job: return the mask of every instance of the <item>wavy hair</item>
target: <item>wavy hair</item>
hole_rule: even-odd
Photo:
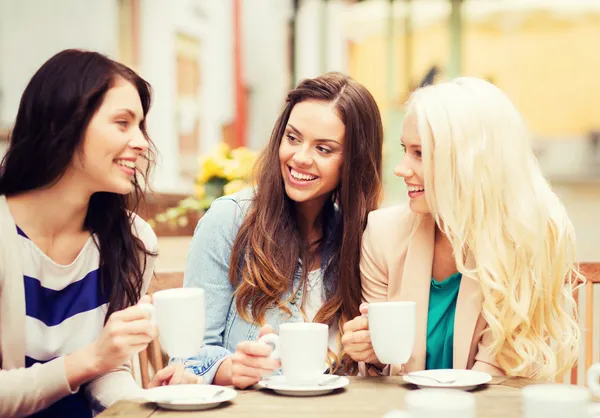
[[[232,249],[229,277],[236,290],[236,308],[243,319],[260,324],[264,323],[266,309],[275,307],[289,313],[282,296],[289,290],[300,258],[304,266],[311,265],[310,243],[303,242],[296,223],[295,204],[286,194],[280,168],[279,149],[292,109],[296,104],[306,100],[319,100],[333,103],[345,127],[345,135],[340,183],[322,210],[324,234],[320,247],[322,254],[330,254],[325,263],[325,275],[336,276],[335,284],[326,301],[315,316],[314,321],[333,325],[337,323],[341,332],[344,323],[358,315],[361,293],[359,264],[361,240],[369,212],[377,208],[381,190],[383,128],[378,106],[367,89],[342,73],[328,73],[313,79],[305,79],[288,93],[285,106],[273,129],[269,144],[260,156],[255,167],[255,182],[257,186],[252,205],[240,228]],[[329,360],[339,368],[342,364],[347,373],[356,373],[355,363],[342,352],[340,361],[330,352]],[[307,269],[302,269],[302,283],[306,283]]]
[[[425,189],[433,191],[425,196],[437,225],[447,236],[453,248],[458,270],[480,280],[483,297],[482,313],[489,326],[493,342],[491,348],[500,366],[507,374],[552,379],[566,372],[576,362],[580,336],[573,293],[576,285],[584,280],[575,262],[575,238],[574,229],[563,205],[544,177],[537,162],[524,121],[516,108],[501,90],[488,82],[474,78],[464,77],[418,89],[409,99],[407,111],[415,113],[422,144]],[[475,268],[472,272],[464,265],[468,254],[474,258]]]

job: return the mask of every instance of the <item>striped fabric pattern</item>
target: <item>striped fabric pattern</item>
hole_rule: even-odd
[[[22,256],[26,309],[25,331],[26,339],[26,367],[39,363],[44,363],[57,357],[69,354],[86,346],[98,338],[103,328],[107,307],[107,301],[100,289],[99,264],[99,252],[92,236],[87,242],[75,260],[70,265],[58,265],[45,254],[29,239],[24,231],[17,227],[22,249]],[[39,412],[33,417],[41,418],[63,416],[92,417],[92,411],[81,390],[79,392],[62,399],[47,409]]]

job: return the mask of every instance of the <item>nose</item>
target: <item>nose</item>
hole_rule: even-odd
[[[407,163],[406,155],[403,155],[403,156],[400,161],[396,166],[393,171],[395,176],[403,178],[409,178],[413,176],[415,174],[413,169],[408,166]]]
[[[145,152],[148,148],[149,144],[148,145],[148,140],[145,135],[144,132],[143,133],[141,129],[136,129],[131,140],[129,144],[130,147],[135,149],[139,151],[141,153]]]
[[[306,147],[302,147],[296,151],[294,155],[293,160],[296,165],[300,167],[309,167],[312,163],[312,158],[309,151]]]

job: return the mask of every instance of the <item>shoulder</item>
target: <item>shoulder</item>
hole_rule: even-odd
[[[254,189],[246,189],[236,193],[220,197],[214,200],[209,208],[199,221],[198,227],[203,226],[214,226],[218,225],[224,229],[231,227],[239,227],[251,208],[254,196]]]
[[[381,260],[392,260],[403,254],[407,248],[416,225],[418,224],[418,216],[409,209],[407,205],[389,206],[372,212],[369,215],[366,229],[363,235],[362,246],[362,250],[363,256],[370,255],[371,258]]]
[[[368,216],[367,228],[371,234],[372,233],[388,236],[392,235],[396,236],[400,235],[402,237],[410,235],[410,234],[418,217],[410,209],[407,205],[395,205],[370,212]]]
[[[146,249],[152,252],[156,252],[158,247],[158,242],[157,237],[151,226],[144,220],[141,217],[134,213],[132,213],[132,232],[143,242]]]

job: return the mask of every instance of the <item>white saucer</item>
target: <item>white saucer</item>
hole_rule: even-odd
[[[174,385],[157,387],[146,390],[146,400],[156,403],[160,407],[165,409],[185,411],[210,409],[216,407],[224,402],[230,401],[236,397],[237,392],[231,388],[213,385],[192,384],[186,385]],[[214,396],[219,390],[224,392]]]
[[[327,394],[333,392],[334,390],[346,387],[350,382],[348,378],[343,376],[336,376],[336,378],[330,375],[324,375],[321,379],[313,384],[299,385],[292,385],[287,382],[285,376],[273,376],[257,383],[257,387],[260,389],[270,389],[282,395],[302,397],[317,396]]]
[[[491,375],[487,373],[470,370],[452,369],[442,369],[438,370],[431,370],[412,372],[403,376],[403,380],[409,383],[417,385],[420,388],[452,388],[464,390],[474,390],[477,386],[489,383],[492,379]],[[440,383],[429,378],[437,379],[441,381],[450,380],[456,380],[451,383]]]

